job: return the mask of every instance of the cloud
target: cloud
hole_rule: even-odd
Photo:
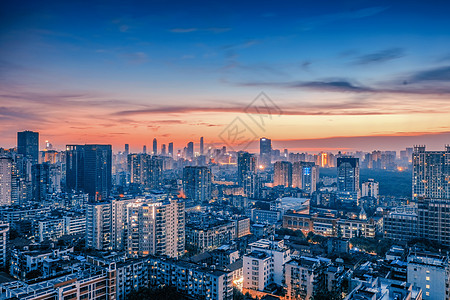
[[[212,27],[206,28],[188,27],[184,28],[182,27],[178,27],[180,28],[175,28],[169,29],[170,32],[175,33],[189,33],[202,31],[205,32],[216,33],[214,34],[223,33],[231,30],[232,29],[228,27]]]
[[[359,65],[363,65],[381,63],[392,60],[400,58],[406,55],[404,49],[400,48],[390,48],[381,51],[364,55],[358,57],[353,63]]]
[[[135,52],[133,53],[126,53],[125,56],[131,64],[143,64],[149,61],[148,55],[143,52]]]
[[[410,82],[414,82],[435,81],[450,81],[450,66],[446,66],[444,67],[440,67],[432,69],[417,72],[410,77],[408,81]]]
[[[388,9],[388,7],[370,7],[357,10],[339,13],[321,15],[309,18],[305,20],[301,23],[301,30],[310,30],[320,26],[339,21],[343,20],[354,19],[359,19],[368,17],[376,15]]]
[[[188,33],[198,31],[198,28],[173,28],[169,30],[170,32],[175,33]]]

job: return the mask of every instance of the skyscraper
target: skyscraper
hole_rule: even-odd
[[[147,153],[147,149],[146,145],[143,145],[143,153],[146,154]]]
[[[241,187],[243,184],[244,179],[249,171],[256,174],[257,165],[256,158],[254,155],[247,152],[240,151],[238,154],[238,183]]]
[[[291,163],[287,161],[276,161],[274,165],[274,181],[273,185],[275,186],[279,186],[279,185],[287,187],[291,187],[292,185],[292,163]]]
[[[359,159],[351,157],[337,157],[338,179],[338,191],[353,192],[359,190]]]
[[[360,181],[359,176],[359,159],[352,157],[338,157],[337,160],[337,184],[338,196],[342,201],[347,202],[357,202],[360,196],[360,192],[359,185]]]
[[[305,162],[294,162],[292,169],[292,187],[301,189],[308,193],[312,193],[312,192],[316,191],[317,180],[319,171],[318,170],[318,166],[311,162]]]
[[[211,186],[212,176],[211,171],[208,167],[204,166],[188,166],[183,169],[183,190],[186,196],[191,199],[199,203],[210,200],[211,196]]]
[[[112,149],[111,145],[66,145],[66,186],[68,190],[82,191],[89,194],[90,201],[100,201],[107,198],[110,193],[112,185],[111,177],[112,171]]]
[[[36,201],[42,201],[46,199],[46,195],[49,193],[50,185],[51,185],[50,178],[50,163],[43,163],[41,164],[36,164],[32,166],[32,181],[33,199]]]
[[[200,155],[203,155],[204,153],[204,139],[202,136],[200,139]]]
[[[17,153],[22,154],[27,158],[32,160],[32,164],[37,164],[39,155],[39,132],[30,131],[17,132]]]
[[[125,144],[125,149],[124,154],[127,155],[129,154],[129,144]]]
[[[193,142],[189,142],[187,145],[186,154],[186,159],[191,160],[194,158],[194,144]]]
[[[157,155],[158,153],[157,148],[158,150],[157,145],[157,140],[155,137],[153,140],[153,148],[152,155]]]
[[[272,153],[272,149],[271,140],[263,137],[263,138],[260,139],[260,157],[259,164],[266,168],[270,166],[271,164]]]
[[[168,145],[168,155],[169,157],[173,157],[174,153],[173,150],[174,152],[173,146],[173,142],[170,142]]]
[[[12,169],[13,167],[11,158],[7,157],[0,157],[0,206],[6,206],[11,205],[12,187]]]
[[[415,146],[412,158],[413,160],[413,185],[412,189],[413,199],[417,199],[419,197],[425,197],[446,199],[450,199],[450,145],[447,145],[445,151],[425,151],[425,146]]]
[[[425,151],[425,146],[415,146],[413,156],[413,199],[416,199],[418,204],[418,233],[419,237],[425,238],[442,244],[446,246],[450,246],[450,216],[449,212],[450,200],[450,145],[447,145],[445,151]]]
[[[161,149],[161,156],[166,156],[166,144],[162,144]]]

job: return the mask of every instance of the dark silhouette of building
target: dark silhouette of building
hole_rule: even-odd
[[[111,177],[112,173],[112,149],[111,145],[66,145],[66,187],[68,191],[74,190],[77,191],[82,191],[89,194],[89,200],[92,202],[100,201],[106,199],[110,193],[112,185],[112,181]]]
[[[188,166],[183,169],[183,190],[187,198],[188,198],[200,203],[205,201],[209,201],[211,197],[211,186],[212,176],[211,171],[208,167],[204,166]]]
[[[32,164],[37,164],[39,155],[39,132],[30,131],[17,132],[17,152],[32,161]]]
[[[263,137],[263,138],[260,139],[260,159],[259,164],[265,167],[266,168],[270,166],[271,164],[272,153],[272,149],[271,140]]]

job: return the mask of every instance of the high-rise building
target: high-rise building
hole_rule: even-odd
[[[163,163],[163,159],[160,157],[156,156],[152,156],[150,160],[149,161],[148,176],[149,176],[147,184],[149,188],[154,189],[160,189],[162,186],[162,181]]]
[[[247,152],[240,151],[238,154],[238,183],[241,187],[243,185],[244,179],[247,175],[248,172],[256,173],[257,167],[256,157],[254,155]]]
[[[126,250],[128,256],[132,257],[145,256],[150,254],[155,255],[163,255],[176,258],[183,255],[185,247],[185,206],[184,201],[173,199],[157,201],[146,201],[142,199],[132,199],[128,200],[114,200],[110,202],[94,203],[88,204],[86,211],[86,247],[99,250]]]
[[[174,153],[173,150],[174,152],[173,146],[173,142],[170,142],[168,145],[168,155],[169,157],[173,157]]]
[[[292,185],[292,163],[291,163],[287,161],[276,161],[274,165],[274,181],[273,185],[276,186],[280,186],[291,187]]]
[[[211,186],[212,176],[211,171],[208,167],[204,166],[188,166],[183,169],[183,190],[185,194],[188,198],[200,203],[205,201],[209,201],[211,197]]]
[[[129,154],[129,144],[125,144],[125,147],[124,154],[127,155]]]
[[[204,153],[204,139],[202,136],[200,139],[200,155],[203,155]]]
[[[272,153],[272,149],[271,140],[263,137],[263,138],[260,139],[260,157],[259,164],[266,168],[270,166],[271,165]]]
[[[112,149],[111,145],[67,145],[66,150],[66,186],[68,190],[82,191],[89,194],[90,201],[100,201],[107,198],[110,193],[112,185],[111,177],[112,171]]]
[[[143,152],[142,153],[146,154],[147,153],[147,149],[146,145],[143,145]]]
[[[0,157],[0,206],[6,206],[11,205],[12,200],[11,195],[12,197],[12,170],[13,168],[12,159],[8,157]]]
[[[368,181],[363,183],[362,182],[361,196],[363,197],[367,197],[378,198],[379,190],[379,183],[374,181],[374,179],[368,179]]]
[[[184,254],[185,244],[185,229],[184,202],[174,199],[167,201],[162,201],[153,203],[137,202],[127,204],[126,238],[126,248],[128,256],[133,257],[152,255],[165,255],[170,257],[177,258]]]
[[[351,202],[356,203],[360,197],[360,191],[359,186],[360,182],[359,175],[360,170],[358,158],[343,156],[345,157],[337,157],[337,170],[338,174],[337,183],[338,196],[342,201],[347,202]]]
[[[415,146],[413,156],[413,185],[412,189],[413,199],[417,199],[419,197],[427,197],[439,199],[450,199],[450,145],[447,145],[445,151],[425,151],[425,146]]]
[[[308,162],[298,161],[293,163],[292,168],[292,187],[301,189],[308,193],[312,193],[316,191],[316,187],[319,174],[318,166],[312,162]]]
[[[4,222],[0,222],[0,268],[4,268],[9,265],[9,261],[6,259],[10,256],[8,252],[9,230],[10,229],[9,224]]]
[[[113,250],[112,243],[112,238],[114,225],[114,221],[112,218],[112,212],[113,212],[111,203],[105,202],[101,203],[92,203],[87,205],[86,212],[86,247],[91,249],[102,250]]]
[[[158,153],[157,148],[158,150],[157,145],[157,140],[155,137],[153,140],[153,148],[152,155],[157,155]]]
[[[445,151],[425,151],[425,146],[414,146],[413,161],[413,199],[416,199],[418,204],[418,233],[419,237],[425,238],[442,244],[446,246],[450,246],[450,213],[448,212],[450,204],[450,145],[447,145]]]
[[[186,152],[186,159],[191,160],[193,160],[194,156],[194,144],[193,142],[189,142],[187,145]]]
[[[17,132],[17,152],[32,161],[32,164],[37,164],[39,155],[39,132],[30,131]]]
[[[166,144],[162,144],[161,149],[161,156],[166,156]]]
[[[141,184],[144,188],[153,189],[157,189],[161,188],[162,184],[163,159],[161,157],[148,155],[149,154],[129,154],[127,160],[128,167],[128,171],[130,174],[130,183],[135,184]]]
[[[48,193],[49,193],[51,184],[50,179],[50,164],[46,163],[36,164],[32,166],[32,183],[33,199],[36,201],[44,201]]]

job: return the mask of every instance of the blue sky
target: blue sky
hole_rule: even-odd
[[[184,139],[196,139],[203,134],[211,141],[217,141],[218,133],[261,91],[265,91],[288,115],[280,121],[275,121],[265,133],[275,140],[294,140],[357,136],[431,134],[450,132],[450,105],[448,100],[450,92],[450,4],[445,1],[426,2],[422,1],[257,1],[196,2],[154,1],[72,1],[12,2],[1,3],[0,56],[0,121],[3,144],[14,146],[15,131],[34,128],[58,145],[73,142],[109,141],[119,145],[126,135],[136,144],[142,144],[156,136],[184,143]],[[190,134],[179,134],[178,125],[183,124]],[[322,124],[331,119],[334,125],[322,129]],[[307,133],[295,130],[309,123]]]

